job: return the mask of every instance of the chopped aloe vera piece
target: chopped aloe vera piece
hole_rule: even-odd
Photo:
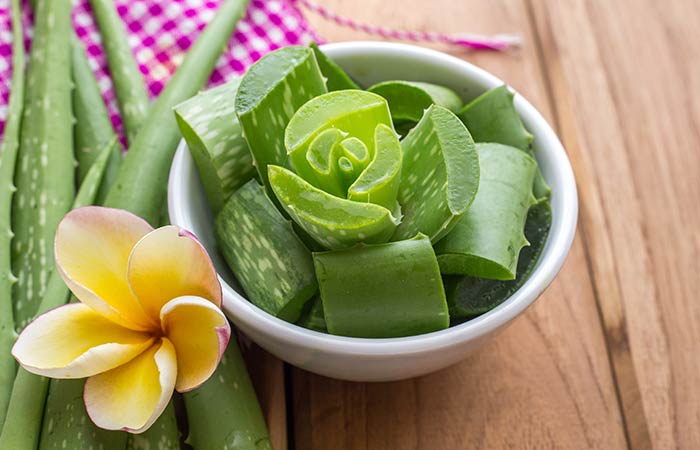
[[[312,49],[305,47],[291,46],[274,51],[263,57],[250,68],[243,77],[235,101],[235,110],[238,116],[259,175],[265,186],[269,189],[267,169],[268,164],[287,166],[288,159],[284,144],[284,131],[290,119],[299,107],[308,101],[326,92],[325,84]]]
[[[535,160],[525,152],[515,148],[498,144],[477,144],[481,169],[480,186],[474,202],[458,223],[452,232],[435,245],[435,249],[442,273],[468,275],[483,278],[502,280],[511,280],[515,278],[520,249],[529,244],[523,232],[528,210],[536,202],[531,191],[537,166]]]
[[[449,324],[448,308],[436,258],[428,236],[419,235],[412,239],[377,245],[359,246],[348,250],[314,253],[314,260],[328,331],[332,334],[356,337],[375,338],[386,338],[417,335],[447,328]]]
[[[479,186],[479,162],[476,149],[468,130],[454,114],[441,106],[433,105],[426,112],[418,124],[402,141],[403,156],[402,179],[398,195],[404,216],[392,240],[401,240],[409,238],[420,232],[429,236],[432,242],[436,242],[450,231],[472,202]]]
[[[514,94],[504,85],[486,92],[465,106],[459,113],[460,117],[470,131],[475,142],[492,142],[512,146],[528,152],[534,157],[534,152],[531,145],[533,138],[532,134],[528,132],[516,110],[513,102]],[[544,179],[538,167],[534,182],[533,189],[534,194],[537,199],[548,198],[552,191]]]
[[[293,230],[290,222],[284,218],[264,192],[263,188],[255,180],[251,180],[234,193],[229,199],[215,220],[215,232],[222,253],[251,302],[267,312],[284,320],[292,322],[297,320],[305,303],[313,296],[317,289],[311,254]]]
[[[373,85],[368,90],[384,97],[388,102],[391,112],[391,116],[395,123],[409,122],[412,126],[419,121],[427,108],[434,104],[441,106],[453,112],[458,112],[463,105],[461,98],[452,90],[446,87],[429,83],[396,80],[383,82]]]
[[[323,75],[326,79],[326,84],[328,91],[333,91],[349,89],[360,89],[358,85],[349,77],[345,71],[323,53],[319,47],[313,42],[309,45],[313,50],[320,69]]]
[[[235,78],[225,84],[200,93],[174,108],[179,128],[187,143],[200,175],[210,206],[215,213],[219,211],[232,193],[254,176],[255,170],[247,143],[242,136],[242,129],[235,111],[235,99],[241,78]]]
[[[379,205],[357,202],[334,196],[315,187],[291,171],[282,167],[271,165],[268,169],[270,183],[275,194],[284,209],[301,228],[320,244],[331,249],[347,248],[359,242],[372,243],[386,242],[392,235],[396,227],[396,221],[389,210]]]
[[[308,329],[325,333],[328,333],[324,314],[323,303],[319,295],[310,301],[297,324],[298,325]]]
[[[507,281],[493,280],[463,276],[446,276],[444,280],[451,320],[455,322],[474,317],[489,311],[502,303],[517,291],[529,277],[536,266],[545,244],[551,227],[552,218],[549,201],[545,199],[532,206],[529,210],[524,232],[526,238],[531,244],[522,249],[518,261],[516,279]]]

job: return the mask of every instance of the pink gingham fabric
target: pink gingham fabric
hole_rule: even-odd
[[[147,84],[151,97],[159,94],[201,31],[215,14],[219,4],[224,0],[113,0],[128,33],[133,53]],[[293,0],[251,0],[245,17],[240,21],[210,79],[210,85],[219,84],[234,75],[243,73],[251,64],[270,51],[286,45],[306,44],[312,39],[312,33],[303,17],[293,5]],[[83,42],[115,128],[122,135],[121,121],[98,29],[93,18],[88,0],[76,0],[73,12],[73,23],[77,34]],[[11,64],[12,45],[10,0],[0,0],[0,135],[6,119],[12,69]],[[27,0],[23,4],[23,18],[27,49],[31,38],[31,16]]]

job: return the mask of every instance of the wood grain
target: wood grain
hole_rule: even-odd
[[[401,382],[376,384],[350,383],[327,379],[298,370],[293,371],[294,438],[297,449],[455,449],[460,448],[507,449],[623,449],[627,445],[613,378],[583,240],[579,237],[564,268],[556,281],[533,307],[500,336],[467,360],[449,369],[425,377]],[[332,0],[323,4],[341,14],[373,23],[402,28],[451,32],[465,31],[490,33],[521,30],[527,43],[523,50],[505,55],[461,53],[457,54],[495,73],[522,93],[549,118],[555,117],[551,112],[547,75],[538,46],[540,37],[532,25],[533,11],[525,1],[515,0],[486,2],[475,0],[455,2],[448,0],[425,2],[406,0],[400,3],[371,0]],[[342,29],[316,19],[310,12],[309,17],[320,33],[332,41],[367,38],[361,34]],[[456,49],[441,47],[452,53]]]

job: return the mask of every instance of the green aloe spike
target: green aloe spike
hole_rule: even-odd
[[[504,85],[486,92],[468,104],[459,112],[459,116],[471,132],[475,142],[493,142],[511,146],[527,152],[534,157],[534,152],[531,145],[533,138],[532,134],[528,132],[514,106],[514,94]],[[533,186],[534,195],[538,199],[548,198],[551,190],[544,179],[538,167]]]
[[[473,203],[452,232],[435,245],[435,249],[442,273],[468,275],[476,277],[503,280],[511,280],[515,278],[519,253],[522,247],[528,244],[523,232],[528,210],[535,202],[532,192],[533,181],[537,167],[535,160],[526,153],[518,149],[500,144],[477,144],[481,169],[480,188]]]
[[[547,239],[551,225],[552,218],[549,200],[545,199],[532,206],[529,210],[524,232],[526,238],[530,245],[523,248],[520,253],[517,265],[516,279],[507,281],[493,280],[464,276],[446,276],[444,280],[451,319],[455,323],[484,313],[496,307],[517,291],[531,275],[539,259]]]
[[[144,123],[149,106],[149,98],[142,75],[133,56],[122,21],[111,0],[90,0],[92,9],[101,33],[109,67],[129,144],[133,142],[139,129]]]
[[[13,244],[13,264],[19,279],[14,291],[15,327],[22,328],[33,315],[42,297],[52,268],[53,256],[53,237],[58,223],[71,206],[74,193],[70,55],[70,15],[71,3],[67,0],[38,0],[36,9],[34,38],[30,57],[17,173],[15,177],[18,191],[13,200],[13,228],[16,234]]]
[[[235,102],[235,108],[259,175],[269,193],[271,193],[268,181],[267,165],[271,164],[288,167],[284,138],[284,131],[289,121],[299,107],[315,97],[326,92],[326,87],[313,52],[310,48],[291,46],[270,53],[251,66],[243,77]]]
[[[326,79],[326,84],[328,91],[333,91],[351,89],[361,89],[348,75],[345,71],[323,53],[319,47],[314,42],[310,42],[310,46],[313,50],[321,72]]]
[[[376,245],[359,246],[348,250],[314,253],[314,260],[327,328],[330,333],[347,336],[371,338],[385,338],[415,335],[439,330],[449,327],[449,318],[445,295],[437,261],[428,237],[421,234],[412,239]]]
[[[241,450],[272,450],[264,418],[236,341],[232,340],[229,344],[218,367],[210,379],[197,389],[183,395],[190,425],[190,434],[187,441],[196,450],[222,449]]]
[[[237,77],[222,85],[203,92],[175,107],[175,112],[180,130],[187,143],[200,175],[210,206],[215,213],[219,211],[232,193],[255,175],[255,170],[247,143],[242,136],[241,126],[235,113],[235,99],[241,79]]]
[[[76,36],[72,36],[72,71],[75,88],[73,92],[73,110],[76,120],[74,132],[76,158],[78,163],[77,172],[78,182],[82,183],[86,175],[99,155],[101,149],[110,142],[114,142],[109,162],[105,172],[96,203],[101,204],[104,199],[120,165],[122,156],[121,147],[118,142],[101,95],[100,90],[89,64],[82,44]]]
[[[11,268],[11,242],[13,235],[11,227],[11,217],[12,199],[15,189],[13,182],[19,143],[19,136],[24,94],[24,72],[25,58],[20,6],[19,0],[12,0],[11,4],[13,45],[11,93],[8,106],[8,119],[5,126],[3,140],[0,146],[0,431],[4,422],[16,369],[16,364],[10,353],[15,339],[14,326],[14,316],[12,302],[12,289],[16,279]]]
[[[251,180],[232,195],[216,219],[215,231],[223,255],[252,303],[273,315],[292,322],[297,320],[305,303],[313,296],[317,289],[311,254],[294,232],[290,222],[284,218],[267,196],[262,188],[255,180]]]
[[[17,372],[12,389],[5,426],[1,428],[0,439],[0,448],[18,450],[36,450],[40,433],[49,380],[43,377],[32,374],[21,368]],[[86,175],[74,201],[73,208],[89,205],[93,204],[104,176],[112,151],[113,146],[117,145],[115,136],[112,142],[107,143]],[[68,297],[69,291],[58,271],[52,271],[42,299],[34,315],[39,315],[64,304]],[[52,416],[47,415],[50,421]]]
[[[429,236],[432,242],[437,242],[451,230],[473,201],[479,186],[479,163],[475,146],[468,131],[455,115],[441,106],[433,105],[427,110],[418,124],[401,142],[403,151],[403,175],[398,196],[404,216],[392,240],[401,240],[409,238],[420,232]]]
[[[164,90],[152,106],[142,128],[130,146],[105,202],[106,206],[125,209],[143,218],[152,224],[157,224],[166,195],[167,179],[170,166],[180,135],[172,108],[193,95],[206,83],[237,22],[245,11],[249,0],[226,0],[221,5],[217,13],[198,38]]]
[[[456,114],[462,107],[463,103],[460,97],[452,90],[446,87],[429,83],[396,80],[378,83],[367,90],[373,92],[387,99],[391,112],[392,118],[397,126],[407,123],[411,127],[418,122],[427,108],[434,104],[445,107]]]

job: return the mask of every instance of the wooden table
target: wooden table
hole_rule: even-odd
[[[480,33],[521,32],[525,41],[522,49],[509,53],[471,53],[454,48],[437,47],[495,73],[532,102],[559,132],[574,166],[580,195],[580,217],[577,237],[564,268],[546,293],[504,333],[457,366],[428,376],[402,382],[371,384],[340,382],[288,367],[266,354],[251,355],[260,393],[277,450],[514,449],[700,449],[700,188],[700,2],[693,0],[661,2],[654,0],[327,0],[322,3],[335,12],[365,22],[406,29]],[[367,39],[366,35],[337,27],[307,11],[308,19],[328,41]]]

